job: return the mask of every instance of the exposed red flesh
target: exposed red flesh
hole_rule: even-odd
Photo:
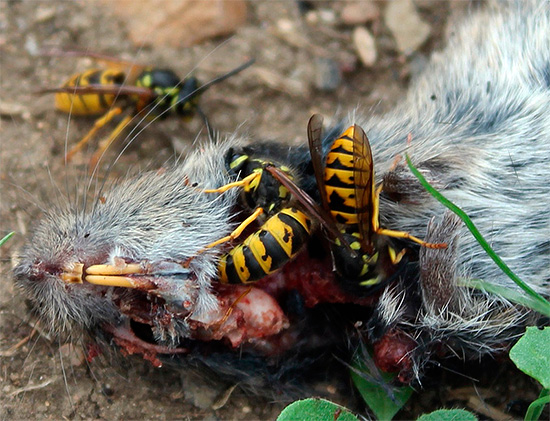
[[[393,330],[388,332],[378,341],[374,345],[374,360],[377,367],[386,372],[394,373],[398,373],[398,379],[403,383],[408,384],[412,379],[412,352],[418,345],[415,340],[402,331],[397,330]]]
[[[161,294],[149,296],[146,291],[135,291],[121,290],[115,301],[121,312],[131,320],[157,328],[160,326],[168,329],[173,325],[175,320],[185,319],[191,331],[189,339],[201,341],[224,341],[234,348],[245,345],[265,355],[275,355],[292,348],[292,344],[297,340],[296,332],[289,328],[289,321],[277,301],[285,293],[294,290],[298,291],[303,298],[307,307],[313,307],[322,303],[352,303],[370,307],[376,303],[377,296],[358,297],[344,291],[339,287],[330,263],[310,258],[305,251],[278,272],[250,286],[213,283],[212,288],[218,299],[218,305],[216,309],[207,314],[195,315],[191,313],[174,313],[165,306]],[[170,354],[186,352],[181,348],[174,348],[152,344],[141,339],[132,332],[129,323],[120,327],[106,326],[105,330],[112,335],[116,343],[128,354],[140,353],[155,365],[160,365],[157,354]]]
[[[297,258],[285,265],[282,270],[259,281],[256,286],[267,292],[274,297],[278,297],[284,292],[291,290],[297,290],[305,300],[305,305],[310,308],[322,303],[352,303],[367,306],[371,306],[375,304],[378,298],[377,294],[366,297],[358,297],[342,290],[339,286],[331,265],[330,258],[328,262],[310,258],[307,253],[301,253]]]
[[[276,300],[264,291],[258,288],[239,285],[227,285],[217,284],[214,290],[218,293],[219,307],[215,313],[209,315],[209,320],[202,320],[198,321],[191,318],[188,321],[191,328],[196,331],[190,339],[211,340],[227,339],[234,348],[251,339],[265,338],[276,334],[288,327],[288,320]]]

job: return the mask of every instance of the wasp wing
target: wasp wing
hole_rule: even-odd
[[[308,133],[308,139],[311,158],[322,205],[327,214],[330,210],[325,185],[325,181],[324,177],[325,173],[325,167],[323,163],[322,138],[323,128],[323,117],[319,114],[314,114],[309,120],[307,129]]]
[[[355,193],[356,197],[356,210],[359,216],[359,230],[362,240],[363,245],[368,253],[374,250],[373,238],[374,232],[374,225],[373,218],[376,215],[374,211],[375,199],[374,166],[371,148],[367,135],[360,126],[354,124],[353,143],[353,151],[354,163],[353,168]]]
[[[149,66],[132,61],[123,59],[105,54],[81,49],[68,47],[63,49],[57,48],[51,48],[43,49],[39,54],[43,56],[64,57],[87,57],[104,64],[106,67],[124,72],[127,74],[127,79],[126,83],[131,84],[136,80],[139,74]]]
[[[348,248],[351,253],[355,254],[356,252],[351,248],[346,240],[336,226],[331,215],[318,205],[309,194],[297,186],[288,176],[288,175],[275,166],[267,165],[266,170],[272,174],[274,178],[278,180],[282,185],[288,189],[291,194],[302,206],[309,216],[318,221],[326,230],[333,239],[338,239],[342,244]]]
[[[37,94],[54,93],[60,93],[60,92],[74,95],[97,94],[109,94],[121,96],[126,96],[135,95],[145,100],[150,99],[156,96],[156,93],[152,90],[146,87],[113,85],[93,84],[82,86],[66,86],[54,88],[47,88],[36,91]]]

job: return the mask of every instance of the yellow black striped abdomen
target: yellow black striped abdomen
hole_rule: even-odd
[[[333,217],[337,223],[349,225],[358,223],[359,219],[356,200],[354,173],[353,139],[352,135],[353,125],[337,139],[332,145],[326,159],[324,179],[326,192],[330,210]]]
[[[65,92],[57,92],[55,96],[55,105],[58,110],[78,116],[90,116],[103,114],[111,108],[116,98],[115,94],[96,93],[82,94],[73,94]],[[83,87],[91,85],[114,86],[123,84],[125,79],[125,74],[121,71],[110,69],[102,70],[96,69],[92,69],[87,71],[73,75],[63,86],[67,88],[76,87]]]
[[[311,220],[302,212],[294,208],[285,208],[268,219],[259,230],[255,232],[245,239],[243,243],[237,246],[221,258],[218,268],[221,283],[247,283],[254,282],[278,270],[293,257],[297,254],[309,238],[311,230]]]

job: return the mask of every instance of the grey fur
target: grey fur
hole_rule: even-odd
[[[388,189],[400,197],[398,203],[381,197],[381,226],[410,232],[414,235],[437,241],[451,241],[447,251],[421,251],[420,258],[423,305],[412,319],[402,319],[407,300],[396,299],[400,295],[391,289],[385,291],[379,303],[378,314],[386,325],[403,328],[419,341],[419,354],[432,343],[452,343],[452,352],[481,354],[494,352],[519,334],[523,325],[534,320],[535,315],[512,305],[502,298],[459,287],[460,278],[481,279],[512,288],[518,288],[490,259],[464,227],[458,229],[451,216],[440,217],[444,210],[418,183],[402,159],[397,168],[390,168],[394,158],[407,152],[415,165],[439,191],[465,210],[501,258],[524,280],[540,293],[550,296],[550,112],[550,3],[543,1],[499,2],[468,17],[453,33],[445,50],[433,56],[426,70],[412,85],[406,98],[392,111],[380,117],[368,117],[368,113],[356,111],[349,121],[362,125],[371,140],[378,180],[384,179]],[[418,356],[415,369],[418,375],[425,358]],[[433,216],[439,222],[427,230],[427,223]],[[409,147],[406,142],[409,134],[413,137]]]
[[[206,245],[227,234],[231,227],[229,220],[236,193],[234,189],[222,195],[200,193],[199,188],[213,188],[229,181],[225,167],[224,154],[228,147],[238,145],[241,141],[234,137],[224,142],[206,144],[189,156],[185,162],[165,171],[147,172],[121,181],[103,195],[104,201],[97,201],[88,212],[70,208],[52,210],[39,225],[22,254],[19,266],[15,269],[16,283],[39,308],[46,320],[46,325],[58,333],[68,333],[80,327],[89,328],[103,321],[115,321],[118,314],[107,294],[104,298],[94,293],[87,283],[67,286],[53,274],[42,280],[33,279],[44,265],[57,268],[80,262],[86,265],[104,263],[116,257],[139,261],[185,261]],[[216,274],[216,251],[202,253],[191,262],[189,269],[198,279],[191,285],[184,283],[179,291],[182,302],[187,297],[194,303],[191,317],[200,317],[214,308],[218,303],[210,291],[210,281]],[[177,328],[184,331],[185,325]],[[159,338],[165,333],[159,332]]]

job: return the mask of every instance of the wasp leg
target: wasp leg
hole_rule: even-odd
[[[215,324],[219,327],[221,327],[225,323],[232,313],[237,304],[247,295],[251,292],[253,286],[249,286],[246,290],[241,293],[230,306],[223,317],[220,321]]]
[[[76,152],[82,149],[91,139],[96,133],[116,116],[122,113],[122,108],[118,107],[112,109],[94,122],[94,126],[92,128],[76,145],[72,147],[70,151],[66,153],[65,158],[66,161],[70,161]]]
[[[97,149],[94,153],[90,159],[89,164],[89,171],[92,172],[96,167],[98,162],[106,151],[130,122],[133,116],[129,115],[122,119],[116,127],[107,138],[102,140],[99,144]]]
[[[373,210],[372,215],[372,221],[373,229],[376,233],[380,229],[379,224],[379,197],[383,187],[383,183],[380,186],[376,188],[376,190],[374,194],[372,206]]]
[[[261,177],[261,173],[252,173],[241,180],[229,183],[216,189],[211,189],[203,190],[204,193],[222,193],[232,188],[241,187],[247,188],[256,178]]]
[[[262,214],[264,213],[263,207],[258,208],[247,218],[228,235],[214,242],[209,244],[200,250],[193,256],[186,260],[183,265],[186,269],[188,267],[192,260],[200,254],[211,248],[212,248],[225,242],[231,241],[239,237],[246,228]]]
[[[404,238],[410,240],[419,244],[424,247],[434,249],[442,249],[447,247],[447,243],[429,243],[422,240],[414,236],[407,232],[391,230],[380,228],[375,232],[378,234],[396,238]]]
[[[396,265],[401,261],[407,250],[406,249],[402,249],[399,253],[396,253],[396,250],[391,247],[388,247],[388,253],[392,264]]]
[[[208,249],[216,246],[225,242],[231,241],[239,237],[245,229],[261,215],[265,212],[262,207],[258,208],[247,218],[232,232],[228,235],[204,247],[199,253],[199,254]]]
[[[372,217],[373,221],[373,226],[374,230],[377,234],[395,238],[402,238],[410,240],[419,244],[424,247],[434,249],[440,249],[448,247],[446,243],[429,243],[422,240],[414,236],[407,232],[402,231],[398,231],[381,228],[379,225],[379,197],[383,187],[382,183],[376,190],[374,195],[373,202],[373,213]]]

